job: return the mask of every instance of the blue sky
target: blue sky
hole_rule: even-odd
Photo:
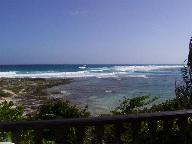
[[[100,64],[120,63],[124,64],[161,63],[181,63],[187,58],[188,50],[188,43],[189,39],[192,34],[192,0],[0,0],[0,64],[50,64],[95,63]]]

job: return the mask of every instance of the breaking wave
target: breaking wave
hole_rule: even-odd
[[[113,78],[130,77],[137,77],[148,78],[148,75],[151,74],[176,74],[174,73],[179,71],[177,70],[183,66],[181,65],[153,65],[133,66],[119,66],[91,67],[84,65],[80,67],[77,67],[81,70],[77,71],[66,72],[50,70],[48,71],[29,71],[31,72],[25,71],[16,71],[0,72],[0,78],[4,77],[7,78],[22,78],[26,77],[35,78],[72,78],[89,77],[106,78],[115,77]],[[177,69],[176,71],[174,70]]]
[[[181,65],[165,65],[161,66],[153,65],[148,65],[146,66],[115,66],[112,68],[116,71],[125,71],[123,72],[128,71],[150,71],[154,70],[167,69],[171,69],[184,67]]]

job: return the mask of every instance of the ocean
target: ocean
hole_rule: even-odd
[[[181,74],[180,70],[184,65],[157,65],[153,64],[147,65],[101,65],[93,65],[89,64],[85,65],[73,65],[70,64],[66,65],[0,65],[0,78],[4,77],[9,78],[21,78],[25,77],[36,78],[62,78],[64,79],[69,78],[73,79],[71,84],[54,87],[47,91],[57,91],[61,92],[61,96],[66,99],[78,105],[83,106],[87,106],[91,113],[94,114],[108,113],[116,107],[125,96],[131,98],[136,96],[140,96],[147,95],[151,98],[158,97],[157,101],[154,103],[159,103],[164,101],[175,97],[175,81],[179,81],[181,78]]]

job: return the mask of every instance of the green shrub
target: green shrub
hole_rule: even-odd
[[[83,109],[76,107],[78,106],[73,105],[68,101],[59,100],[55,99],[57,100],[50,100],[41,106],[39,108],[36,114],[35,115],[35,119],[40,120],[60,119],[75,118],[89,117],[89,112],[87,112],[87,108],[83,108]],[[76,142],[77,142],[77,135],[80,134],[81,134],[82,138],[85,138],[86,130],[88,129],[84,128],[79,129],[73,128],[65,128],[61,126],[60,128],[59,126],[59,130],[62,134],[65,139],[66,143],[72,144]],[[43,133],[44,141],[55,141],[54,129],[45,129]]]
[[[112,111],[112,114],[117,115],[117,114],[120,115],[124,115],[133,113],[144,112],[144,110],[149,109],[147,108],[150,103],[154,102],[157,98],[158,97],[156,97],[152,99],[151,100],[149,96],[136,96],[138,97],[130,98],[132,99],[124,97],[123,100],[120,101],[120,105],[119,106],[115,108],[116,109]]]
[[[75,105],[71,104],[69,101],[65,101],[57,99],[53,99],[55,100],[50,100],[46,102],[41,106],[39,107],[37,112],[35,116],[38,120],[56,119],[71,118],[76,118],[87,117],[89,116],[89,112],[87,112],[87,108],[82,108],[84,109],[79,108]]]
[[[9,122],[9,121],[11,122],[21,120],[25,117],[23,117],[24,112],[24,108],[21,106],[15,106],[13,102],[9,102],[5,101],[1,103],[0,106],[0,121],[3,122]]]
[[[23,114],[24,114],[24,110],[23,107],[19,106],[15,106],[13,102],[9,102],[5,101],[1,103],[0,104],[0,121],[3,122],[12,122],[22,120],[24,119]],[[5,141],[9,140],[10,142],[11,134],[8,132],[6,132],[0,131],[0,141]]]

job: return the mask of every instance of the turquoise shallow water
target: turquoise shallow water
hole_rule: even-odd
[[[171,99],[175,97],[174,88],[175,90],[175,80],[178,78],[169,76],[165,76],[163,77],[153,77],[147,78],[129,77],[125,77],[121,79],[111,78],[97,79],[99,78],[82,78],[74,79],[74,80],[71,84],[63,86],[56,87],[51,90],[54,91],[62,91],[64,97],[69,100],[76,104],[83,106],[89,105],[88,106],[89,110],[94,114],[107,113],[114,108],[120,103],[118,102],[124,98],[122,97],[129,97],[129,98],[137,96],[146,95],[150,96],[151,98],[156,97],[158,97],[158,100],[154,103],[159,103],[164,101],[168,99]]]
[[[149,95],[151,98],[156,97],[160,98],[155,102],[158,103],[166,100],[175,97],[174,91],[175,87],[175,81],[181,79],[180,70],[183,65],[16,65],[18,66],[12,65],[14,66],[0,66],[0,77],[6,77],[10,78],[15,77],[21,77],[44,78],[73,78],[73,82],[68,85],[61,86],[52,88],[51,91],[58,91],[62,93],[61,96],[79,105],[83,106],[87,105],[92,114],[96,114],[107,113],[119,104],[119,100],[122,100],[123,97],[132,97],[144,95]]]

